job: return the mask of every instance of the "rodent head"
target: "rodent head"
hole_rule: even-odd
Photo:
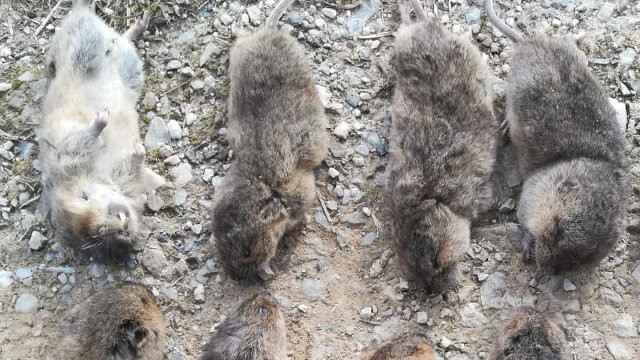
[[[563,162],[536,172],[525,181],[518,209],[518,218],[535,242],[536,260],[542,269],[552,274],[573,269],[581,265],[599,261],[615,243],[619,234],[617,219],[621,202],[623,202],[620,175],[597,162],[589,160],[576,160],[569,162]]]
[[[219,254],[228,273],[235,278],[246,278],[253,275],[262,268],[268,265],[269,260],[274,256],[279,241],[286,229],[290,217],[288,209],[283,199],[277,194],[273,192],[263,183],[238,177],[231,176],[222,193],[218,194],[214,202],[213,213],[213,233],[215,237]]]
[[[130,197],[115,185],[93,179],[77,177],[68,180],[53,189],[52,205],[54,210],[54,215],[57,219],[55,224],[61,227],[61,231],[71,236],[85,239],[87,246],[91,246],[94,239],[98,242],[103,240],[116,238],[121,239],[129,239],[132,235],[137,233],[139,226],[138,214],[140,201],[137,197]]]
[[[282,331],[284,328],[284,320],[280,312],[278,304],[272,293],[268,291],[261,291],[248,297],[241,305],[239,309],[240,313],[238,315],[244,318],[250,325],[247,326],[255,326],[257,329]]]

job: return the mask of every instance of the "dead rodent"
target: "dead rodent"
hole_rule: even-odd
[[[535,310],[529,307],[524,307],[517,310],[512,317],[502,328],[499,332],[489,356],[489,360],[563,360],[568,359],[565,344],[565,336],[558,326],[545,316],[540,314]]]
[[[165,338],[165,320],[150,290],[143,285],[135,284],[126,284],[113,289],[105,289],[88,299],[86,303],[80,305],[78,313],[73,315],[76,320],[71,326],[71,333],[60,344],[55,352],[61,355],[55,359],[76,360],[159,360],[164,359]]]
[[[270,292],[263,291],[248,297],[238,308],[235,314],[225,319],[212,336],[205,348],[200,360],[285,360],[287,344],[285,323],[276,300]]]
[[[46,56],[47,89],[43,110],[43,117],[37,131],[42,169],[42,202],[43,210],[59,238],[68,245],[102,261],[119,260],[131,251],[140,225],[144,189],[154,185],[158,176],[144,166],[145,151],[139,139],[138,120],[136,104],[143,81],[142,64],[131,41],[146,29],[149,19],[148,12],[123,35],[116,33],[94,14],[90,7],[91,1],[78,0],[54,36]]]
[[[407,276],[420,284],[430,292],[438,292],[456,283],[457,263],[462,260],[470,245],[470,221],[484,208],[488,207],[491,194],[489,179],[495,161],[498,136],[498,125],[492,113],[492,97],[488,90],[489,71],[478,50],[468,41],[452,34],[441,26],[436,19],[428,19],[416,1],[411,3],[422,22],[409,25],[409,3],[401,0],[398,4],[403,22],[396,37],[395,67],[397,74],[393,106],[390,146],[390,169],[386,200],[397,254]]]
[[[436,352],[435,352],[426,336],[422,334],[416,333],[399,336],[379,347],[371,349],[365,350],[362,356],[362,360],[436,360]]]
[[[315,85],[307,58],[302,48],[293,37],[268,27],[237,41],[230,53],[230,83],[228,137],[235,159],[221,189],[215,193],[212,216],[212,228],[220,258],[228,274],[237,279],[255,278],[256,274],[266,280],[271,273],[269,264],[284,233],[301,223],[307,210],[313,201],[315,190],[314,169],[326,156],[328,139],[325,130],[327,122]],[[270,27],[275,27],[279,17],[291,0],[283,0],[276,7],[268,23]]]
[[[628,187],[628,167],[624,152],[624,138],[613,109],[609,102],[607,92],[587,67],[586,60],[572,39],[541,36],[523,38],[499,20],[493,11],[492,2],[487,0],[486,7],[489,18],[499,29],[507,29],[505,34],[515,42],[510,63],[511,69],[508,82],[506,117],[511,138],[517,150],[521,169],[525,179],[517,213],[526,234],[523,240],[525,259],[534,254],[538,267],[546,273],[552,274],[579,269],[583,266],[596,264],[614,248],[620,235]]]

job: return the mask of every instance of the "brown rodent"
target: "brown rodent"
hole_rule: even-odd
[[[495,162],[498,137],[498,125],[492,111],[492,98],[488,86],[489,71],[478,50],[468,41],[450,33],[434,19],[428,19],[417,2],[411,2],[421,22],[409,24],[409,2],[401,0],[398,4],[403,23],[396,37],[395,65],[397,78],[393,100],[392,126],[390,140],[390,170],[386,196],[392,232],[398,257],[408,277],[421,285],[429,292],[439,292],[456,283],[458,262],[462,260],[470,245],[470,222],[481,211],[490,205],[491,191],[489,180]]]
[[[60,343],[55,352],[58,356],[53,358],[60,360],[157,360],[164,359],[164,350],[166,337],[164,316],[158,307],[155,298],[149,289],[142,285],[136,284],[125,284],[113,289],[105,289],[89,298],[86,302],[80,305],[77,313],[72,315],[76,320],[71,326],[71,334],[67,335]]]
[[[157,180],[157,175],[144,166],[145,151],[139,139],[138,120],[136,104],[143,81],[142,64],[131,41],[145,30],[149,21],[148,12],[123,35],[116,33],[91,11],[91,1],[78,0],[54,36],[46,56],[47,87],[42,120],[37,131],[40,150],[42,197],[43,210],[59,238],[66,244],[101,261],[120,260],[132,250],[140,225],[144,190]]]
[[[215,193],[212,215],[212,228],[219,255],[227,273],[237,279],[257,279],[256,274],[265,280],[273,273],[269,266],[280,240],[285,233],[303,222],[305,213],[313,201],[315,189],[314,169],[327,154],[326,116],[318,95],[307,58],[302,48],[293,37],[270,28],[266,28],[237,41],[230,53],[230,83],[228,136],[235,159],[220,190]],[[274,27],[279,17],[291,0],[283,0],[276,7],[268,23]]]
[[[511,320],[506,323],[499,332],[489,356],[489,360],[563,360],[568,359],[566,352],[565,336],[558,326],[545,316],[541,315],[535,310],[529,307],[522,307],[515,312]]]
[[[436,353],[430,344],[430,342],[425,335],[417,333],[400,335],[385,344],[377,348],[369,349],[365,350],[362,355],[363,360],[436,360]]]
[[[285,360],[287,344],[285,323],[276,300],[270,292],[263,291],[247,297],[238,308],[235,314],[225,319],[208,342],[200,359],[205,360]]]
[[[624,151],[624,138],[605,89],[589,70],[585,58],[572,39],[541,36],[522,38],[499,19],[493,11],[492,1],[486,1],[486,8],[491,22],[515,42],[510,63],[511,69],[508,82],[506,118],[511,139],[518,153],[520,166],[525,179],[517,212],[518,218],[526,233],[523,242],[525,259],[535,254],[537,265],[544,273],[555,274],[596,264],[614,248],[620,236],[628,188],[628,166]]]

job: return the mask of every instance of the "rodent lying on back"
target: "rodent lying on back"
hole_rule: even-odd
[[[265,279],[271,272],[269,264],[284,233],[302,222],[305,213],[313,201],[315,186],[313,168],[323,160],[327,151],[326,119],[304,51],[293,37],[266,27],[254,34],[238,40],[231,51],[229,72],[230,78],[228,137],[236,159],[227,175],[220,191],[215,193],[212,217],[213,232],[220,257],[227,272],[233,277],[239,279],[251,278],[259,274]],[[293,0],[283,0],[277,6],[268,22],[274,28],[280,16]]]
[[[509,321],[503,326],[498,335],[489,356],[489,360],[561,360],[568,359],[566,351],[565,336],[558,326],[545,316],[538,313],[533,309],[529,307],[524,307],[517,310]]]
[[[586,66],[586,60],[572,40],[542,36],[523,38],[499,20],[493,11],[492,1],[486,1],[486,8],[490,21],[515,41],[508,84],[506,117],[511,138],[517,149],[520,164],[525,180],[518,210],[518,217],[527,234],[523,240],[526,258],[535,253],[537,264],[544,272],[553,273],[576,269],[584,265],[596,264],[614,248],[619,237],[628,187],[628,167],[624,152],[624,138],[606,91]]]
[[[54,360],[163,360],[166,334],[164,317],[157,305],[153,294],[145,286],[136,284],[126,284],[113,289],[104,289],[80,305],[80,310],[74,314],[75,320],[70,334],[56,346]]]
[[[224,321],[218,328],[204,348],[201,360],[283,360],[287,358],[286,353],[287,343],[285,323],[276,300],[270,292],[262,291],[250,296],[242,302],[235,313]]]
[[[57,235],[65,243],[102,261],[120,259],[131,251],[140,225],[140,218],[143,205],[143,191],[157,180],[157,176],[143,166],[145,152],[139,138],[136,104],[143,81],[142,64],[131,41],[146,30],[149,19],[148,13],[123,35],[116,33],[94,14],[90,8],[91,1],[78,0],[54,37],[46,57],[46,67],[48,83],[43,111],[44,115],[37,132],[39,141],[42,170],[43,207]]]
[[[495,161],[498,133],[498,127],[492,112],[492,102],[487,83],[489,73],[479,51],[468,41],[450,33],[435,19],[428,19],[416,0],[411,3],[422,22],[409,25],[409,2],[402,0],[397,3],[405,26],[401,26],[396,37],[395,67],[397,72],[397,82],[394,95],[390,144],[390,171],[386,199],[397,254],[409,278],[416,281],[430,292],[438,292],[456,283],[457,263],[462,260],[470,245],[470,222],[489,202],[491,195],[489,179]]]

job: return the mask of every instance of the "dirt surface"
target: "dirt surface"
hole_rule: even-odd
[[[521,235],[514,212],[521,183],[510,144],[502,149],[496,176],[496,207],[474,227],[472,249],[462,264],[463,278],[456,288],[436,297],[428,297],[401,278],[389,240],[382,201],[394,76],[392,58],[399,19],[395,2],[363,1],[361,6],[346,10],[332,2],[295,2],[279,24],[296,37],[306,50],[330,120],[331,152],[318,172],[317,184],[330,216],[329,222],[318,202],[308,214],[308,224],[295,241],[281,250],[274,264],[277,278],[261,286],[274,290],[287,321],[290,359],[358,359],[360,351],[405,330],[426,331],[443,359],[485,359],[499,327],[519,305],[530,305],[552,317],[565,332],[573,359],[638,359],[640,355],[640,248],[638,244],[640,200],[640,137],[635,126],[640,123],[640,59],[640,3],[630,0],[613,1],[579,0],[495,1],[498,14],[525,34],[580,35],[579,47],[587,54],[589,65],[619,105],[620,121],[625,127],[634,191],[628,205],[628,230],[613,253],[595,270],[552,279],[536,275],[535,267],[521,262]],[[252,287],[231,280],[223,273],[210,240],[208,205],[232,159],[225,138],[229,50],[235,39],[260,25],[274,6],[273,2],[163,1],[156,6],[149,32],[136,44],[145,63],[146,82],[139,105],[141,134],[148,138],[149,123],[171,123],[174,139],[158,149],[147,148],[148,163],[171,183],[149,196],[144,218],[146,246],[134,256],[135,264],[106,266],[77,258],[54,238],[51,230],[38,213],[39,177],[34,129],[39,122],[44,86],[43,55],[59,21],[69,12],[71,1],[48,1],[0,1],[0,305],[0,359],[41,359],[61,335],[67,311],[98,290],[129,281],[143,282],[153,290],[166,317],[168,330],[168,359],[196,359],[215,326],[235,308]],[[486,23],[482,0],[427,1],[424,6],[454,32],[469,35],[484,53],[495,74],[496,116],[502,120],[505,83],[509,69],[510,42]],[[121,32],[143,6],[124,0],[102,1],[99,13]],[[16,302],[29,302],[24,294],[34,295],[36,305],[26,313],[16,311]],[[368,8],[374,9],[362,30],[353,20]]]

